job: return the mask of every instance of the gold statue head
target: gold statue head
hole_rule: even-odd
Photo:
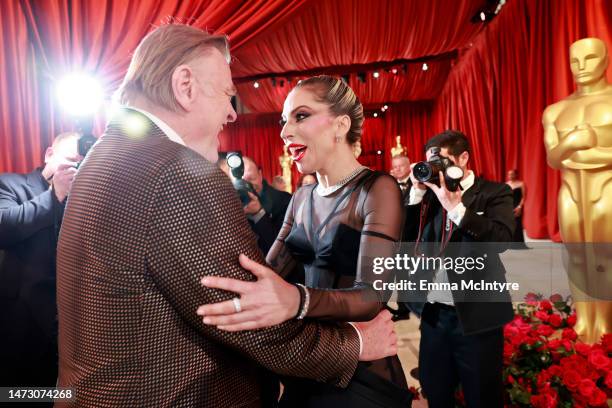
[[[570,47],[570,63],[572,74],[577,85],[587,85],[599,81],[605,74],[608,64],[608,54],[606,46],[604,42],[597,38],[586,38],[574,42]]]

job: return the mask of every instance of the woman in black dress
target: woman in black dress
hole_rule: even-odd
[[[522,217],[525,198],[525,189],[523,181],[518,179],[518,173],[516,169],[508,170],[506,184],[508,184],[512,190],[513,194],[514,216],[516,225],[513,240],[516,244],[511,245],[513,249],[527,249],[524,239]]]
[[[305,186],[296,191],[288,208],[283,226],[267,257],[267,262],[279,275],[262,278],[250,285],[251,289],[240,292],[241,312],[236,313],[230,304],[225,310],[214,305],[204,305],[200,312],[209,319],[204,322],[228,330],[252,329],[280,323],[291,318],[312,318],[339,321],[367,321],[373,319],[385,306],[390,293],[373,290],[373,280],[393,281],[389,271],[379,275],[373,273],[372,257],[394,256],[402,225],[401,193],[393,177],[372,171],[358,162],[353,154],[352,145],[360,140],[363,121],[363,108],[352,90],[338,78],[320,76],[301,81],[289,94],[284,105],[281,136],[301,174],[316,173],[317,183]],[[285,386],[280,406],[293,407],[410,407],[411,397],[399,359],[394,356],[380,360],[359,364],[348,389],[340,389],[308,380],[292,378],[281,380]],[[298,262],[304,266],[306,280],[302,286],[302,309],[290,310],[294,301],[286,288],[287,283],[280,278],[292,270]]]

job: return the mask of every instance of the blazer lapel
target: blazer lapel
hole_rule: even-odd
[[[479,193],[480,191],[481,184],[481,180],[480,178],[476,178],[472,187],[467,190],[462,196],[462,202],[466,208],[469,208]]]

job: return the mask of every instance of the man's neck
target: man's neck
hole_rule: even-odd
[[[176,114],[165,109],[159,107],[151,103],[145,98],[139,96],[131,105],[127,106],[130,107],[147,112],[153,115],[161,120],[176,132],[176,133],[182,137],[184,133],[182,127],[182,121]]]

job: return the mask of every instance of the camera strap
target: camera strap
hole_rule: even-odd
[[[436,256],[440,256],[445,250],[452,236],[454,225],[448,216],[448,212],[442,207],[442,214],[443,218],[441,226],[441,243],[440,248]],[[423,231],[426,225],[430,204],[429,200],[424,199],[421,204],[419,226],[419,230],[416,243],[414,249],[414,253],[415,257],[418,257],[420,243],[422,238]]]

